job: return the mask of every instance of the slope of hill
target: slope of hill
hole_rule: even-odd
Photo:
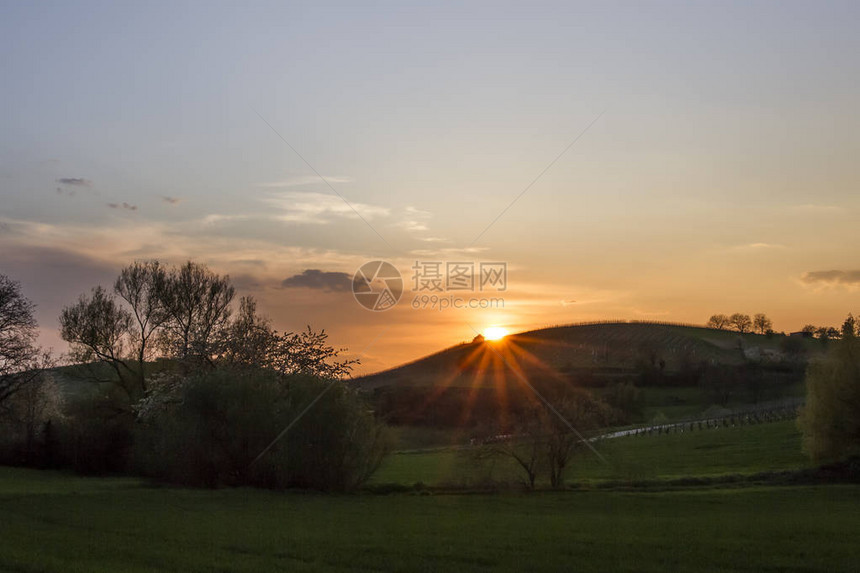
[[[633,322],[613,322],[559,326],[510,335],[500,341],[464,343],[389,370],[357,378],[354,382],[365,391],[392,385],[420,387],[443,385],[447,387],[494,385],[511,377],[512,366],[527,375],[539,377],[570,375],[576,373],[605,378],[632,373],[643,365],[649,365],[669,373],[703,363],[710,365],[739,365],[750,359],[776,365],[792,359],[781,351],[782,335],[767,336],[726,331],[686,325]],[[814,340],[797,339],[807,355],[820,352],[821,344]]]

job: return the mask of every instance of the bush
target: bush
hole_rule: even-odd
[[[59,446],[54,464],[70,468],[79,473],[94,475],[126,472],[131,453],[133,420],[133,415],[116,398],[109,396],[82,397],[70,404],[67,409],[67,416],[58,424],[57,435]]]
[[[175,401],[150,410],[140,418],[136,434],[135,463],[141,474],[180,484],[211,487],[247,485],[272,488],[303,487],[325,490],[350,490],[364,483],[378,467],[387,449],[387,429],[374,419],[356,394],[342,383],[301,375],[283,375],[259,369],[231,369],[221,368],[191,379],[179,387]],[[257,459],[267,446],[323,392],[324,394],[273,448]]]
[[[615,410],[613,422],[619,424],[626,424],[636,421],[641,420],[643,416],[644,398],[643,392],[630,382],[621,382],[609,386],[604,395],[606,402]]]
[[[825,358],[810,364],[807,375],[807,400],[799,418],[799,425],[803,433],[804,450],[815,460],[831,460],[854,454],[860,454],[860,412],[857,407],[860,402],[860,340],[853,336],[847,336],[842,340],[834,341]]]
[[[0,410],[0,462],[12,465],[20,465],[40,467],[51,467],[55,466],[56,440],[56,424],[63,419],[62,401],[57,384],[51,376],[43,373],[26,383],[14,394],[7,399]]]

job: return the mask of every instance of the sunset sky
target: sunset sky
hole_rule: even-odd
[[[704,323],[712,313],[766,312],[777,330],[796,330],[806,323],[838,326],[848,312],[860,312],[860,111],[860,3],[754,2],[367,3],[162,4],[2,2],[0,11],[0,272],[22,283],[25,294],[37,304],[43,344],[65,352],[56,330],[59,310],[96,284],[109,284],[123,265],[150,257],[176,264],[192,258],[232,277],[240,293],[255,295],[278,329],[325,328],[333,343],[361,356],[363,373],[395,365],[470,338],[492,324],[516,331],[554,324],[601,319],[659,320]],[[413,310],[412,267],[416,261],[506,262],[507,291],[472,296],[503,296],[505,309]],[[348,283],[363,262],[386,259],[402,272],[406,289],[398,305],[386,312],[370,312],[356,303]]]

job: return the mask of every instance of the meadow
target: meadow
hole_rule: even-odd
[[[809,460],[801,453],[801,436],[794,419],[772,423],[658,435],[633,436],[600,441],[595,446],[609,463],[603,463],[584,448],[575,456],[567,473],[568,482],[593,485],[606,480],[667,480],[695,476],[716,476],[788,470],[809,467]],[[492,462],[476,463],[471,448],[438,448],[427,451],[406,451],[389,455],[373,478],[373,483],[411,485],[418,483],[428,486],[478,486],[490,483],[516,483],[522,480],[520,470],[510,459],[504,458]]]
[[[860,558],[856,532],[860,526],[860,486],[757,487],[653,492],[585,491],[460,495],[327,495],[295,492],[279,493],[246,489],[202,490],[150,487],[136,479],[80,478],[60,473],[0,468],[0,570],[27,572],[76,571],[110,572],[187,571],[570,571],[763,571],[767,570],[854,571]]]

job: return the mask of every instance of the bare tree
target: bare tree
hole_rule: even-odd
[[[235,289],[230,283],[229,277],[216,274],[203,265],[189,261],[177,269],[173,269],[167,273],[161,299],[167,314],[167,319],[163,324],[165,345],[171,354],[179,359],[198,361],[212,364],[217,342],[222,334],[221,330],[228,325],[231,312],[230,306],[235,294]]]
[[[122,269],[114,284],[114,290],[129,306],[132,319],[129,324],[130,343],[136,359],[138,383],[142,392],[146,393],[146,362],[150,357],[150,342],[169,317],[165,307],[163,293],[166,286],[166,270],[156,261],[151,262],[136,262]]]
[[[518,412],[509,430],[510,434],[500,439],[490,437],[481,446],[478,451],[479,457],[511,458],[524,473],[524,484],[530,489],[534,489],[538,475],[544,460],[544,449],[547,438],[548,426],[545,408],[535,400]]]
[[[723,314],[713,314],[709,319],[707,323],[707,327],[716,329],[723,330],[730,325],[730,319],[727,315]]]
[[[581,434],[599,427],[604,424],[609,415],[608,409],[605,403],[594,399],[585,391],[567,391],[555,400],[554,404],[556,409],[565,420],[561,420],[558,416],[547,416],[549,434],[545,442],[545,453],[550,475],[550,483],[553,488],[559,488],[563,486],[565,472],[576,449],[583,445],[579,437],[574,433],[570,431],[568,424],[573,425]]]
[[[93,289],[90,295],[81,295],[77,302],[63,309],[60,316],[60,333],[62,338],[71,345],[72,357],[76,362],[85,364],[102,363],[111,368],[117,377],[114,381],[123,389],[132,402],[141,397],[145,389],[140,384],[140,379],[129,357],[129,334],[132,328],[133,316],[117,302],[113,295],[100,286]],[[98,378],[94,371],[93,376]]]
[[[753,326],[756,331],[760,334],[764,334],[768,331],[772,329],[773,325],[772,321],[763,313],[759,313],[754,315],[753,322]]]
[[[34,315],[35,305],[21,293],[20,284],[0,273],[0,405],[30,383],[38,379],[44,369],[49,365],[50,357],[35,345],[37,334],[37,325]]]
[[[750,331],[752,326],[752,321],[748,315],[740,313],[736,313],[731,315],[730,319],[730,323],[737,331],[741,333],[745,333]]]

